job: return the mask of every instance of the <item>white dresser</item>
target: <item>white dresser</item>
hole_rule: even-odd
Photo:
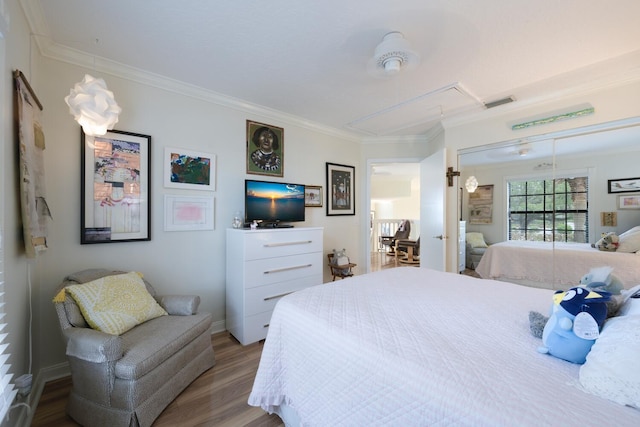
[[[323,228],[286,228],[284,229],[261,229],[257,230],[237,229],[227,229],[226,278],[226,328],[241,344],[247,345],[265,338],[267,334],[270,319],[274,306],[281,297],[298,290],[323,283]]]

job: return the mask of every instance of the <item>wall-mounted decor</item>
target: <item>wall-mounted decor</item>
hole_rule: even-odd
[[[640,209],[640,196],[636,195],[618,195],[618,204],[617,209]]]
[[[171,231],[214,230],[214,198],[203,196],[191,196],[187,197],[171,195],[165,195],[165,210],[164,231]]]
[[[617,213],[615,212],[602,212],[600,213],[601,221],[601,226],[606,227],[616,227],[617,225]]]
[[[322,186],[306,185],[305,188],[305,207],[322,207],[323,203]]]
[[[247,166],[246,170],[247,174],[253,174],[283,177],[284,157],[284,129],[279,127],[247,120],[246,123],[246,161]]]
[[[45,137],[42,127],[42,105],[22,72],[15,69],[14,78],[16,91],[14,105],[17,109],[16,113],[17,117],[19,145],[20,197],[21,215],[26,258],[34,258],[40,253],[47,250],[48,221],[51,217],[46,198],[46,180],[44,166]]]
[[[469,193],[469,223],[477,225],[480,224],[492,224],[492,218],[493,190],[493,185],[479,185],[474,193]]]
[[[151,241],[150,230],[151,211],[150,206],[150,182],[151,136],[114,130],[108,132],[103,136],[89,136],[82,131],[81,191],[82,195],[81,210],[81,244],[139,241]]]
[[[640,177],[636,178],[616,179],[608,180],[608,193],[619,193],[640,192]]]
[[[326,213],[328,216],[337,215],[355,215],[355,167],[351,166],[336,164],[326,162],[326,174],[327,202]]]
[[[214,191],[216,175],[215,166],[216,159],[215,155],[207,153],[171,147],[165,147],[164,172],[164,186],[170,188],[176,188]]]

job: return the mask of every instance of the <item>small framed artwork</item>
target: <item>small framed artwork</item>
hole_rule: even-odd
[[[215,191],[215,179],[216,175],[215,168],[216,159],[215,155],[207,153],[171,147],[165,147],[164,160],[164,186],[168,188],[174,188]]]
[[[328,216],[339,215],[355,215],[355,168],[356,167],[326,162],[326,176],[327,200],[326,213]]]
[[[151,213],[150,181],[151,137],[147,135],[113,130],[102,136],[91,136],[81,133],[81,198],[81,244],[141,241],[151,241],[150,231]]]
[[[608,193],[621,193],[640,192],[640,177],[636,178],[616,179],[608,180]]]
[[[214,198],[205,196],[191,196],[187,197],[172,195],[165,195],[165,214],[164,231],[171,231],[214,230]]]
[[[305,185],[305,207],[323,207],[323,201],[322,186]]]
[[[250,174],[267,175],[277,177],[283,177],[284,147],[284,129],[279,127],[247,120],[246,123],[246,173]]]
[[[640,209],[640,196],[636,195],[618,195],[618,204],[617,208],[620,210],[629,209],[633,209],[637,210]]]

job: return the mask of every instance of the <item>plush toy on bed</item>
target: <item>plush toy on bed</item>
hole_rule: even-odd
[[[614,295],[619,295],[624,288],[623,284],[616,276],[612,274],[614,268],[607,266],[593,268],[580,279],[580,285],[596,291],[606,291]]]
[[[591,246],[601,251],[615,251],[618,249],[620,238],[617,234],[613,232],[609,232],[602,236],[596,243],[592,243]]]
[[[583,287],[574,287],[565,292],[558,290],[554,296],[553,313],[545,325],[542,336],[543,346],[538,348],[539,352],[549,354],[564,360],[579,364],[584,363],[587,355],[598,336],[607,315],[607,309],[606,302],[612,297],[608,292],[602,291],[596,292]]]

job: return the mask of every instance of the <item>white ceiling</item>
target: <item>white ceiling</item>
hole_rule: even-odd
[[[640,0],[587,1],[583,0],[324,0],[320,1],[288,0],[185,1],[165,0],[21,0],[38,46],[46,56],[95,66],[97,77],[105,77],[120,67],[158,79],[183,83],[243,105],[249,105],[355,135],[372,136],[423,135],[439,121],[486,113],[482,104],[513,95],[517,102],[497,108],[515,108],[532,102],[640,78]],[[420,66],[389,79],[376,78],[367,72],[367,64],[384,35],[391,31],[401,31],[421,58]]]

